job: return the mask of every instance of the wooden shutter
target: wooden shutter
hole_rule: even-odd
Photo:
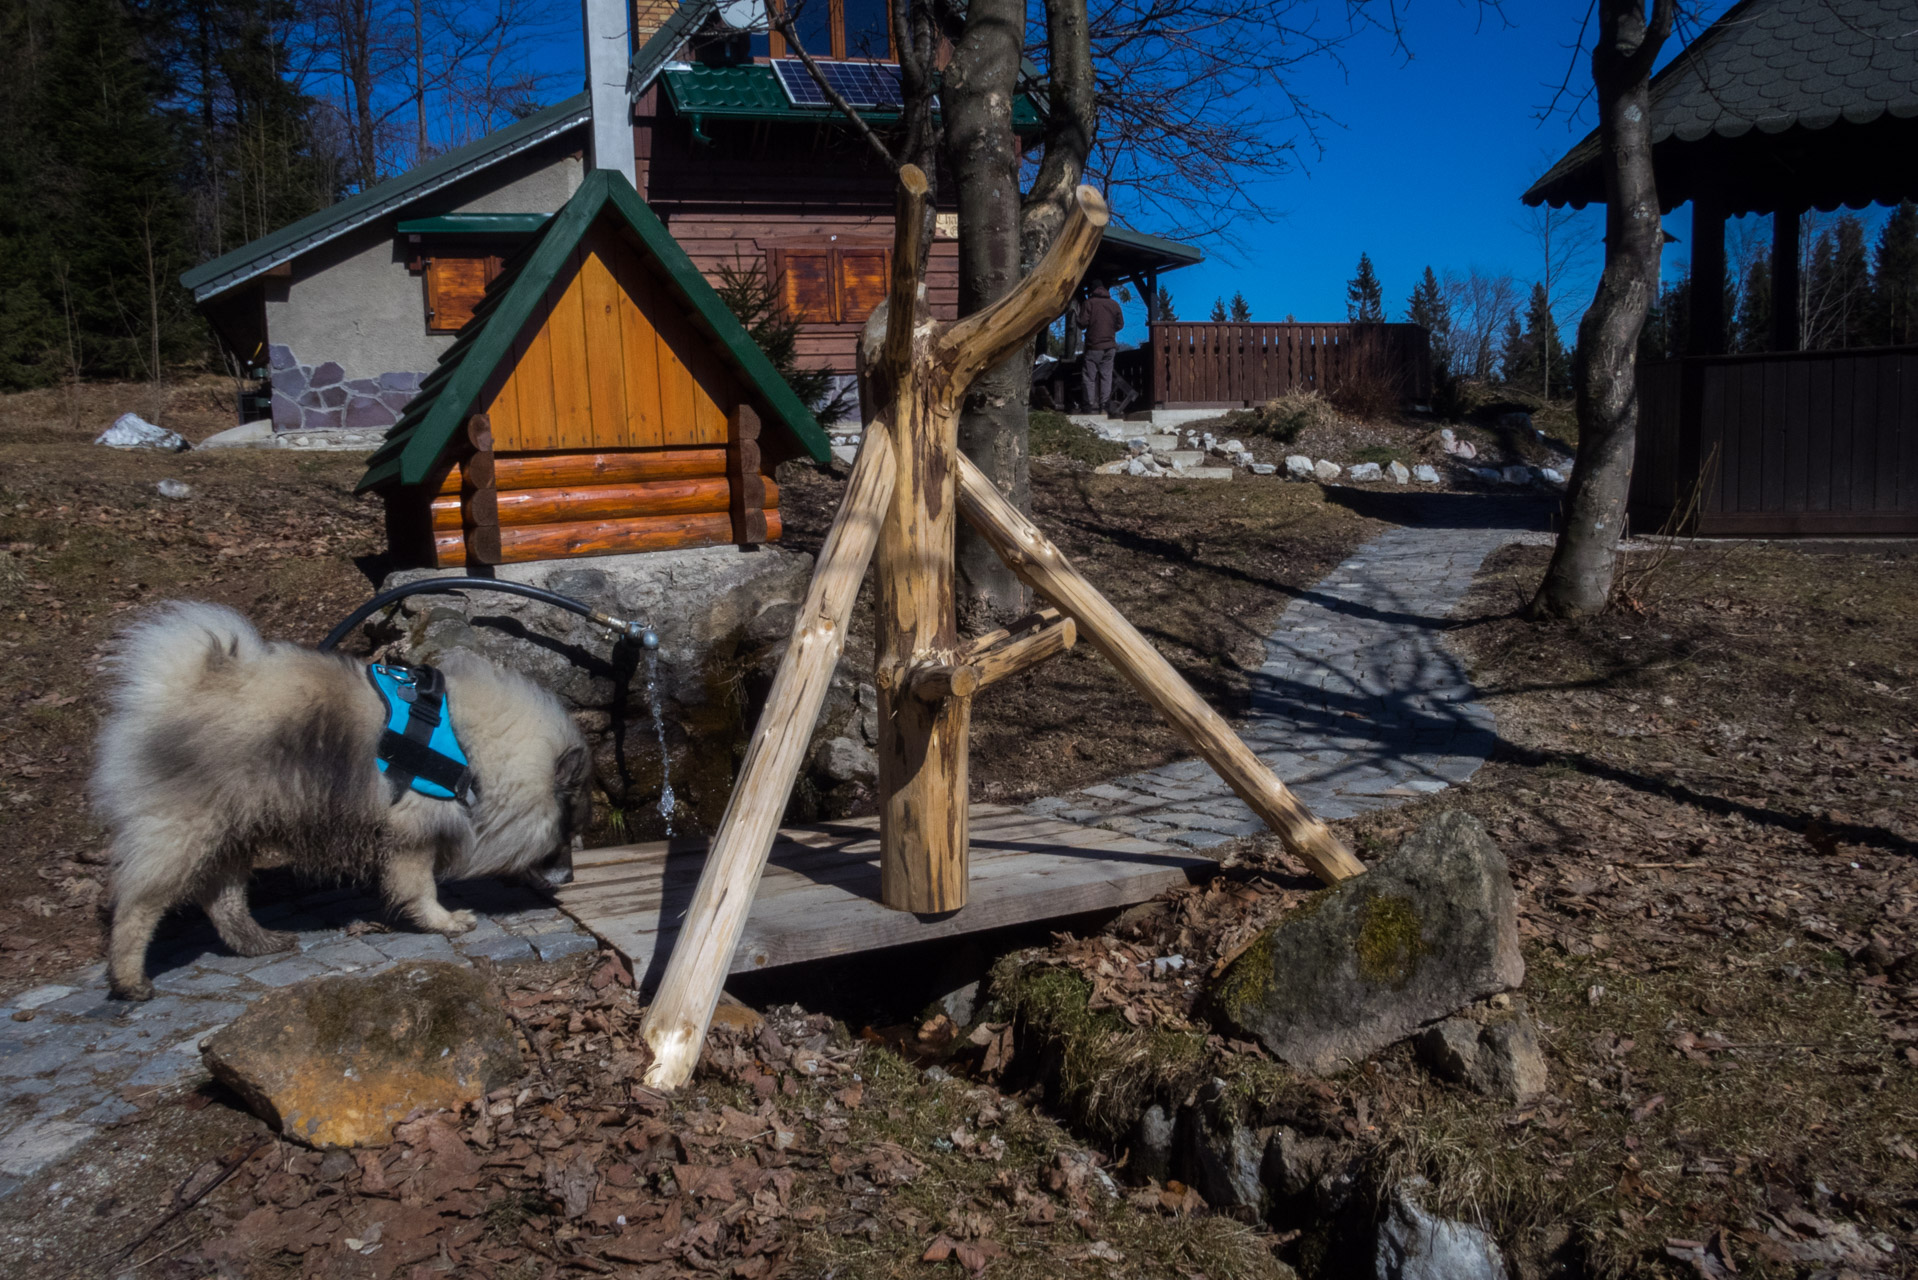
[[[840,248],[836,250],[840,305],[837,319],[847,323],[863,323],[886,297],[889,273],[888,268],[889,250],[876,248]]]
[[[429,333],[456,333],[469,321],[483,296],[487,283],[497,275],[501,258],[482,249],[455,249],[435,253],[425,261],[426,320]]]
[[[830,323],[837,319],[832,250],[823,249],[782,249],[777,255],[776,271],[781,302],[788,315],[803,323]]]

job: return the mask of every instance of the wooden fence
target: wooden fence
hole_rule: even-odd
[[[1640,363],[1638,377],[1639,419],[1631,496],[1631,522],[1635,531],[1654,531],[1682,519],[1697,493],[1696,532],[1708,535],[1918,535],[1918,347],[1711,357]]]
[[[1361,378],[1387,380],[1404,400],[1424,403],[1432,394],[1432,376],[1429,333],[1421,326],[1410,324],[1190,323],[1174,322],[1151,324],[1150,402],[1162,408],[1241,407],[1256,405],[1294,391],[1317,391],[1331,396],[1350,380]]]

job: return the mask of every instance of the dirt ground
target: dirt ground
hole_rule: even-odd
[[[1510,859],[1529,974],[1522,995],[1542,1028],[1553,1084],[1540,1102],[1517,1110],[1432,1081],[1403,1045],[1332,1081],[1305,1081],[1205,1024],[1201,974],[1315,889],[1269,839],[1245,842],[1220,880],[1130,914],[1105,934],[1039,951],[1023,997],[1051,1071],[1054,1103],[1118,1149],[1144,1100],[1218,1074],[1234,1080],[1271,1122],[1332,1139],[1353,1168],[1430,1178],[1432,1207],[1491,1227],[1525,1275],[1873,1276],[1918,1274],[1918,771],[1912,710],[1918,658],[1918,556],[1908,547],[1831,553],[1749,545],[1628,557],[1620,611],[1582,623],[1531,624],[1518,615],[1545,567],[1546,548],[1510,547],[1489,561],[1451,636],[1498,713],[1498,754],[1471,782],[1431,801],[1338,825],[1369,860],[1445,808],[1477,814]],[[1185,968],[1155,978],[1150,960],[1180,954]],[[1280,1255],[1305,1264],[1309,1234]]]

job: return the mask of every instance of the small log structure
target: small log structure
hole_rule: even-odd
[[[966,906],[968,866],[967,741],[972,697],[993,682],[1069,649],[1081,633],[1181,732],[1298,856],[1329,884],[1364,870],[1333,834],[1297,800],[1147,641],[956,448],[957,415],[973,379],[1020,347],[1061,311],[1092,258],[1110,214],[1093,188],[1079,187],[1075,208],[1043,262],[1005,298],[953,323],[930,318],[922,274],[928,187],[921,171],[908,165],[900,171],[890,288],[883,312],[869,324],[862,356],[865,402],[877,406],[838,513],[643,1029],[654,1056],[647,1084],[677,1089],[692,1073],[846,633],[851,610],[869,561],[878,557],[876,684],[880,695],[880,893],[886,907],[939,918]],[[1008,629],[963,642],[957,633],[954,584],[955,521],[961,514],[1052,607]]]

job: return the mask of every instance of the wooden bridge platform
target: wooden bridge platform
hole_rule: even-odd
[[[962,910],[937,916],[917,916],[884,908],[879,901],[878,818],[872,817],[781,829],[729,972],[749,972],[1135,904],[1209,875],[1217,863],[1182,849],[1053,819],[1034,817],[1007,806],[975,805],[971,808],[970,901]],[[588,930],[628,959],[642,988],[656,984],[696,887],[708,844],[703,837],[592,849],[574,855],[574,881],[557,891],[559,905]]]

